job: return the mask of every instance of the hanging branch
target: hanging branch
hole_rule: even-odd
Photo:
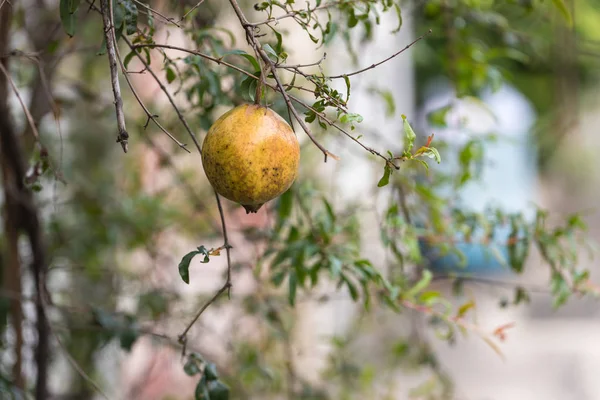
[[[109,4],[109,0],[101,0],[101,11],[103,19],[104,33],[110,69],[112,87],[115,101],[114,101],[116,112],[118,133],[117,136],[117,142],[121,144],[124,152],[127,153],[128,149],[128,141],[129,135],[126,130],[125,117],[123,109],[123,103],[118,76],[117,58],[115,48],[116,45],[114,40],[114,27],[111,21],[111,8]]]

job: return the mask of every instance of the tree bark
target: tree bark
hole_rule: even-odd
[[[5,191],[6,199],[3,212],[4,231],[6,244],[5,249],[6,253],[4,257],[5,261],[2,272],[2,286],[7,292],[15,294],[15,298],[9,300],[9,319],[15,334],[15,343],[14,347],[15,359],[12,370],[12,378],[15,386],[22,390],[26,387],[22,371],[22,351],[24,343],[22,329],[23,312],[20,300],[21,294],[21,271],[18,250],[18,232],[16,228],[17,224]],[[9,39],[12,16],[12,5],[6,4],[0,10],[0,63],[8,70]],[[8,83],[4,76],[0,76],[0,110],[8,110]],[[7,182],[14,180],[10,173],[5,157],[0,157],[3,174],[3,187],[7,188]]]
[[[31,272],[35,282],[36,296],[36,327],[38,339],[35,354],[37,372],[35,396],[37,400],[44,400],[48,398],[47,385],[47,367],[49,355],[49,336],[48,325],[44,306],[45,300],[46,251],[43,241],[42,228],[31,190],[25,184],[26,164],[18,136],[15,132],[12,122],[8,103],[9,85],[7,78],[3,73],[0,77],[0,154],[5,211],[4,227],[9,249],[7,275],[13,282],[6,281],[13,286],[9,290],[21,292],[21,269],[18,244],[20,234],[27,236],[31,249]],[[10,26],[13,2],[0,7],[0,61],[6,67],[8,63]],[[22,313],[20,301],[18,305],[13,305],[13,319],[17,335],[21,335],[20,322]],[[14,367],[16,385],[24,386],[20,364]],[[17,364],[21,363],[20,357],[22,341],[22,336],[16,345]]]

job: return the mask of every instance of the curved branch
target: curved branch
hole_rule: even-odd
[[[398,56],[418,42],[423,39],[428,35],[433,32],[430,28],[426,33],[422,35],[406,46],[402,49],[392,55],[381,61],[359,70],[350,73],[326,77],[329,79],[336,79],[353,76],[375,68],[378,66],[383,64]]]

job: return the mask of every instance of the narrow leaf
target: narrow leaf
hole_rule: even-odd
[[[384,168],[384,174],[382,177],[379,181],[377,186],[379,187],[383,187],[389,184],[389,181],[391,173],[391,168],[386,164]]]

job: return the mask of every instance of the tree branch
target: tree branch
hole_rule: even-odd
[[[112,21],[112,5],[109,5],[109,0],[101,0],[101,11],[103,19],[104,32],[110,69],[111,79],[111,83],[115,100],[114,101],[116,112],[118,133],[117,136],[117,142],[121,144],[124,152],[127,153],[128,149],[128,142],[129,134],[127,133],[123,108],[123,103],[118,76],[116,51],[115,50],[115,44],[113,32],[114,28]]]
[[[96,6],[91,2],[90,8],[94,9],[102,14],[104,23],[105,37],[107,44],[107,51],[111,68],[111,75],[113,87],[113,91],[115,94],[115,106],[117,109],[117,119],[119,130],[119,134],[117,142],[121,142],[124,151],[127,152],[127,141],[128,133],[120,128],[124,128],[124,118],[123,121],[123,126],[121,126],[120,115],[124,116],[122,109],[122,99],[120,95],[120,87],[117,92],[115,89],[115,81],[118,88],[118,74],[116,67],[117,61],[121,69],[125,79],[129,87],[137,101],[140,105],[148,118],[148,123],[151,119],[156,125],[162,131],[181,148],[189,153],[186,145],[180,142],[157,121],[157,116],[151,113],[142,101],[127,75],[127,71],[120,57],[119,51],[116,45],[117,41],[114,26],[112,6],[112,1],[106,0],[101,0],[101,10],[98,10]],[[109,43],[112,43],[113,52],[112,57],[109,48]],[[117,75],[116,81],[113,75]],[[120,100],[120,112],[119,109],[119,98]],[[127,134],[126,138],[122,133]],[[125,139],[125,145],[122,144]]]
[[[402,49],[392,55],[381,61],[359,70],[350,73],[332,76],[326,77],[329,79],[336,79],[353,76],[375,68],[378,66],[383,64],[398,56],[418,42],[423,39],[428,35],[432,33],[432,31],[430,28],[426,33],[422,35],[406,46]]]

